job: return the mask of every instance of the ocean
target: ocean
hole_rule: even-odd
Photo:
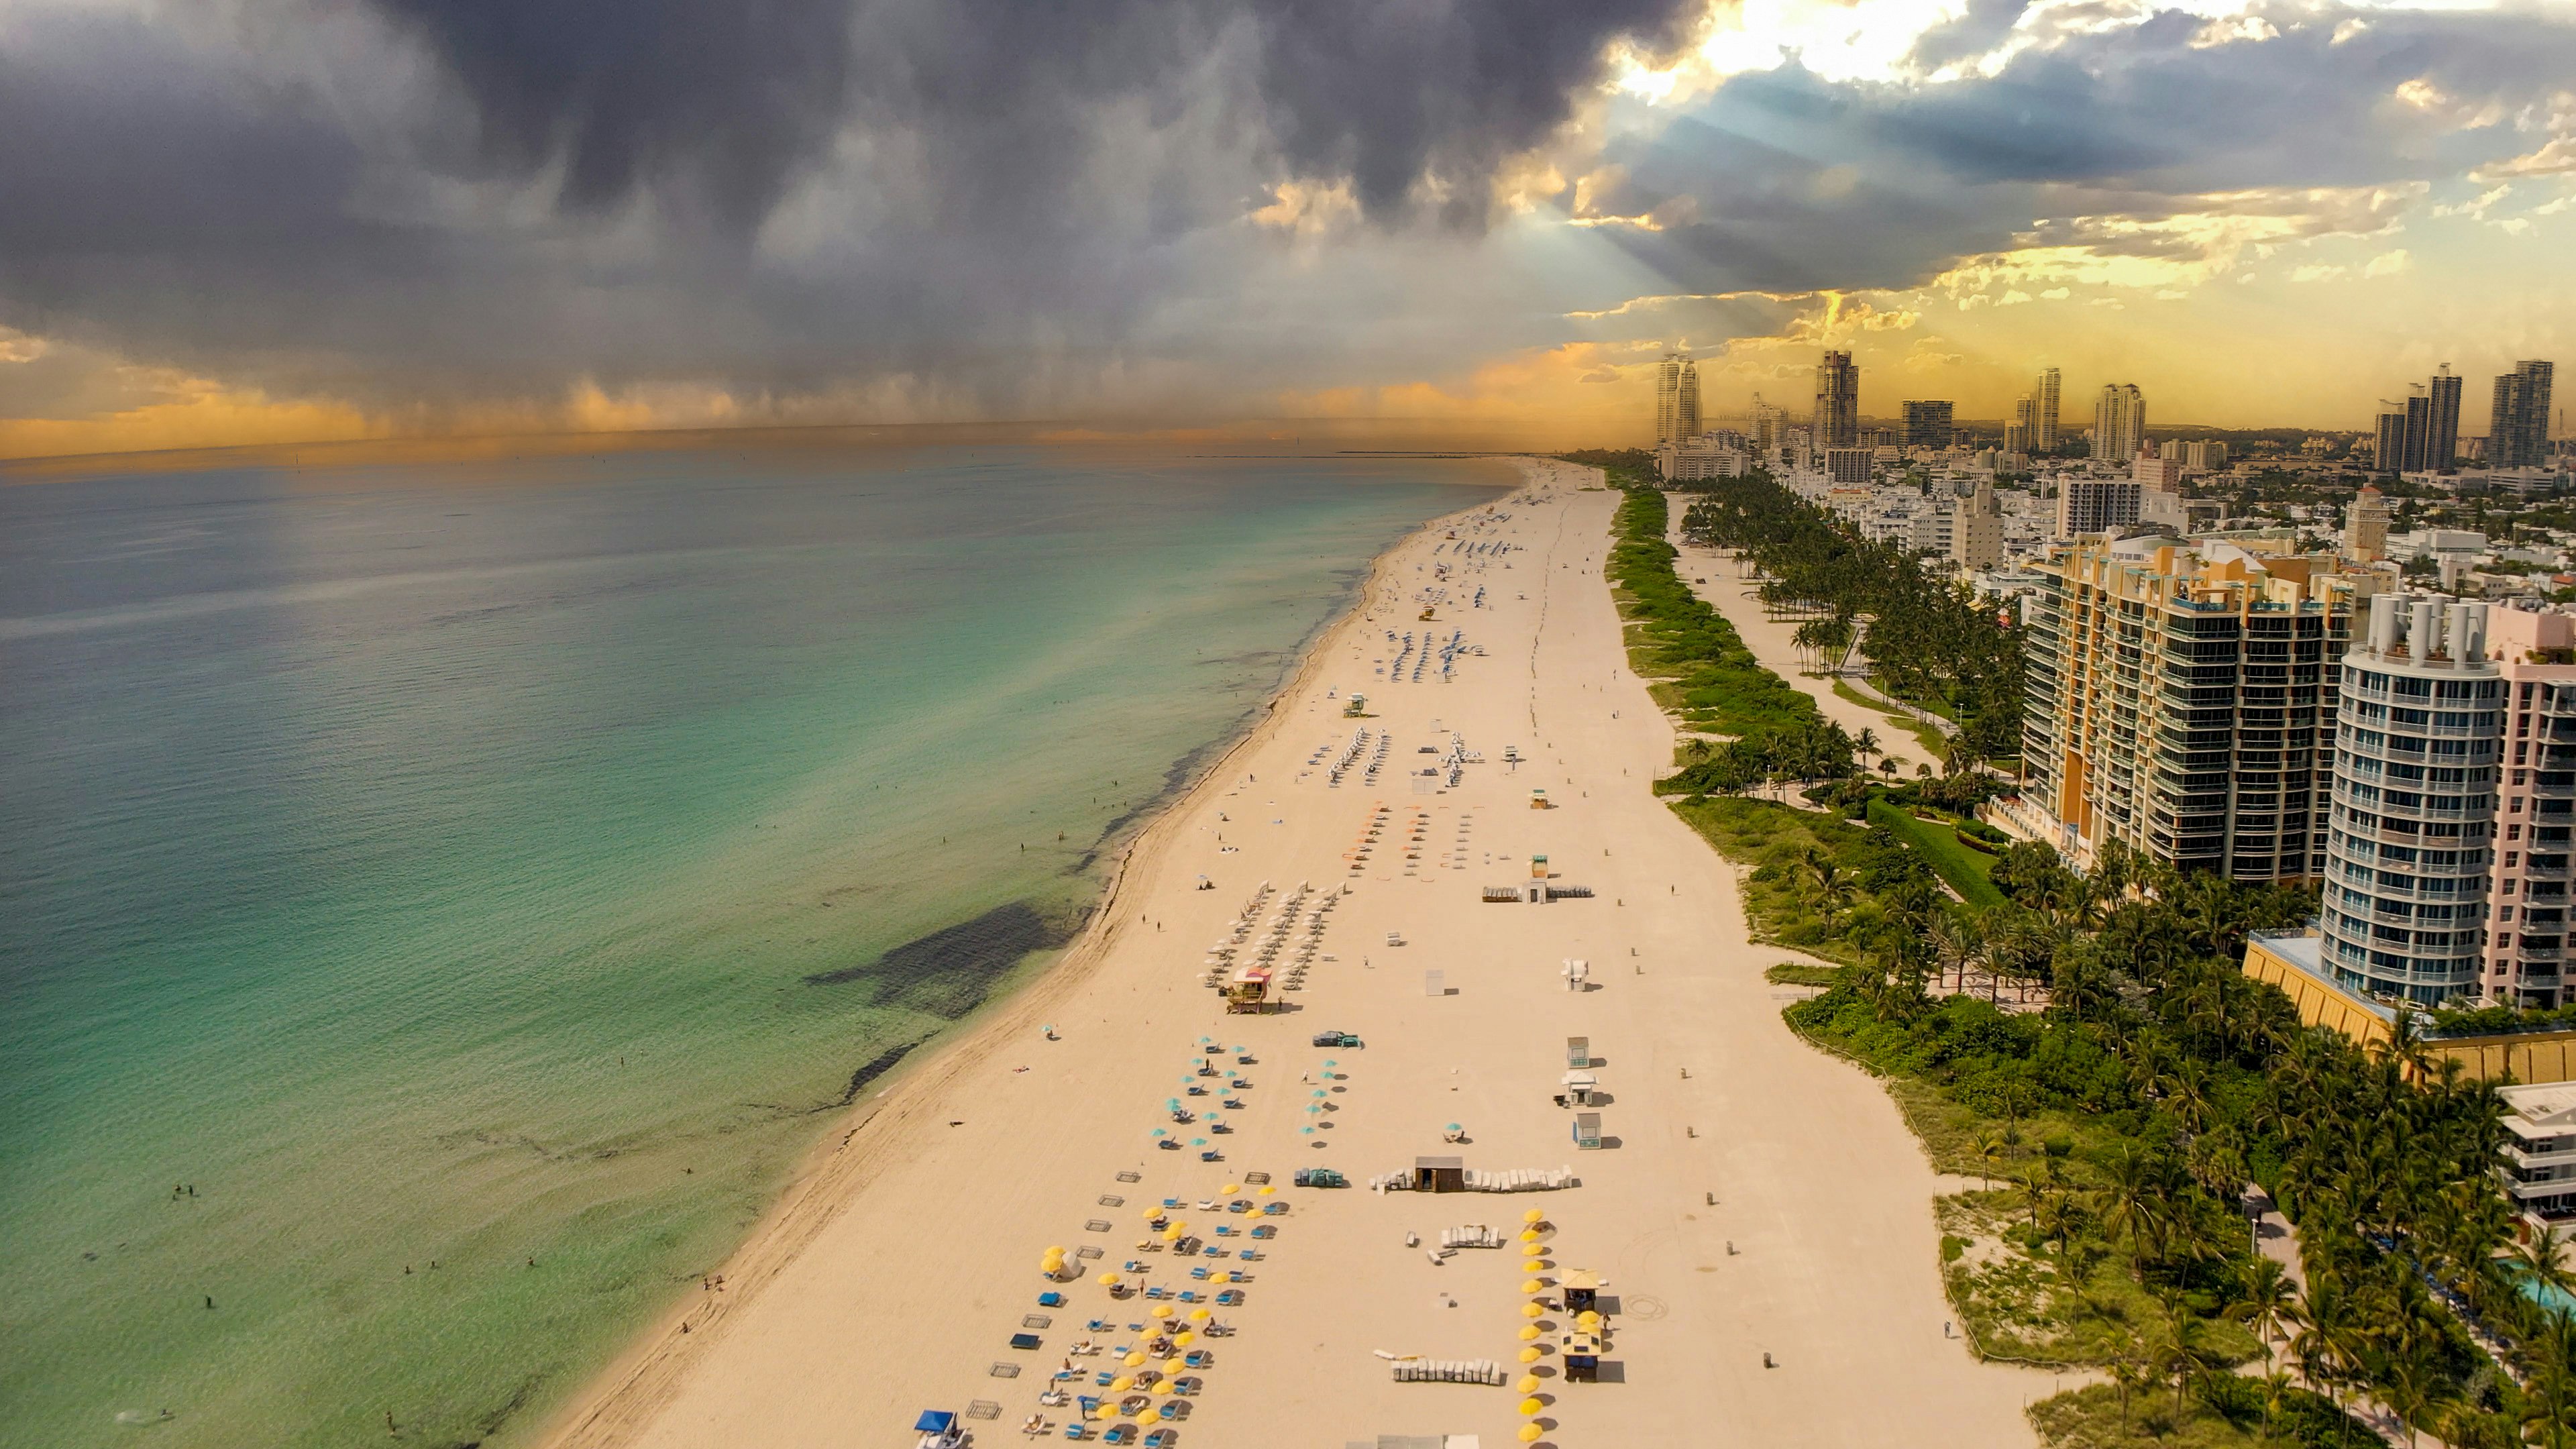
[[[1100,448],[708,445],[567,455],[158,471],[0,485],[0,1444],[282,1446],[406,1443],[519,1444],[644,1322],[723,1259],[871,1076],[1049,959],[1097,899],[1109,850],[1254,713],[1387,543],[1507,481],[1494,463],[1201,458]]]

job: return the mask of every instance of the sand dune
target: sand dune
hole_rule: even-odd
[[[1209,1237],[1249,1279],[1178,1434],[1181,1446],[1338,1445],[1383,1433],[1470,1434],[1506,1446],[1522,1421],[1512,1388],[1395,1381],[1378,1351],[1517,1364],[1525,1272],[1517,1252],[1467,1249],[1436,1265],[1405,1239],[1477,1222],[1513,1233],[1531,1206],[1553,1223],[1546,1272],[1591,1267],[1608,1277],[1617,1383],[1565,1385],[1542,1363],[1548,1444],[2001,1445],[2032,1442],[2020,1408],[2053,1390],[2049,1377],[1976,1364],[1944,1331],[1930,1167],[1875,1082],[1794,1039],[1761,972],[1781,954],[1749,946],[1730,869],[1647,792],[1674,738],[1625,664],[1601,570],[1616,493],[1574,490],[1591,472],[1537,462],[1520,498],[1433,525],[1382,559],[1363,605],[1321,641],[1269,720],[1139,841],[1097,926],[1056,972],[871,1100],[728,1268],[724,1293],[695,1293],[556,1427],[561,1446],[901,1445],[918,1410],[999,1403],[979,1442],[1010,1441],[1075,1339],[1130,1343],[1147,1301],[1112,1302],[1091,1274],[1134,1258],[1150,1281],[1203,1290],[1171,1252],[1139,1252],[1144,1205],[1177,1196],[1193,1230],[1251,1220],[1194,1206],[1251,1169],[1272,1173],[1289,1211],[1274,1238]],[[1202,960],[1262,883],[1355,889],[1333,910],[1293,1011],[1229,1017],[1201,979]],[[1286,1187],[1295,1168],[1331,1165],[1360,1183],[1430,1153],[1485,1169],[1572,1167],[1580,1187],[1529,1194],[1320,1192]],[[1226,1135],[1168,1119],[1204,1035],[1255,1057]],[[1588,1036],[1603,1090],[1604,1149],[1578,1152],[1555,1104],[1568,1034]],[[1454,682],[1384,678],[1388,632],[1465,636]],[[1527,879],[1532,853],[1589,899],[1485,905],[1480,888]],[[1361,728],[1392,738],[1378,781],[1328,784],[1325,768]],[[1043,1250],[1099,1247],[1057,1309],[1039,1307]],[[1461,539],[1519,550],[1437,581]],[[1456,734],[1483,760],[1413,792]],[[1152,1145],[1157,1126],[1222,1148],[1217,1164]],[[1388,824],[1355,872],[1351,854],[1382,805]],[[1590,961],[1595,990],[1566,990],[1565,959]],[[1327,1027],[1362,1036],[1358,1050],[1308,1046]],[[1430,623],[1419,620],[1425,588],[1446,588]],[[1353,689],[1375,718],[1341,717]]]

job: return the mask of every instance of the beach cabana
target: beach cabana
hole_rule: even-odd
[[[1576,1115],[1573,1125],[1572,1134],[1575,1146],[1579,1149],[1587,1150],[1598,1149],[1601,1145],[1601,1118],[1598,1112],[1581,1112]]]
[[[1435,1192],[1466,1191],[1465,1174],[1462,1158],[1421,1156],[1416,1159],[1415,1180],[1417,1189]]]
[[[1567,1071],[1560,1080],[1565,1090],[1560,1100],[1560,1105],[1568,1101],[1577,1106],[1590,1106],[1598,1085],[1596,1074],[1588,1071]]]
[[[1598,1295],[1601,1288],[1601,1277],[1597,1270],[1568,1269],[1562,1274],[1560,1286],[1563,1294],[1565,1312],[1576,1315],[1596,1311]]]

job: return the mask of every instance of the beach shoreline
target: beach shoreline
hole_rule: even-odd
[[[923,1409],[963,1413],[983,1443],[1017,1428],[1065,1438],[1073,1416],[1144,1415],[1195,1444],[1310,1445],[1395,1433],[1512,1439],[1536,1422],[1543,1444],[1729,1442],[1976,1449],[2033,1442],[2022,1406],[2052,1391],[2047,1378],[1975,1362],[1949,1328],[1933,1200],[1946,1187],[1880,1085],[1791,1033],[1764,970],[1783,954],[1751,943],[1735,871],[1650,790],[1673,765],[1676,729],[1626,662],[1625,630],[1604,573],[1620,496],[1588,468],[1525,458],[1523,488],[1402,539],[1249,732],[1134,843],[1090,932],[1059,964],[870,1104],[727,1268],[726,1291],[694,1295],[567,1414],[548,1442],[580,1449],[683,1449],[894,1441]],[[1611,1335],[1598,1388],[1552,1356],[1566,1324],[1558,1288],[1575,1269],[1598,1276]],[[1208,986],[1249,960],[1276,969],[1274,1010],[1235,1015]],[[1542,1190],[1503,1198],[1410,1191],[1426,1161],[1483,1177]],[[1499,1248],[1535,1213],[1539,1247],[1528,1257],[1435,1250],[1460,1233]],[[1490,1366],[1473,1385],[1389,1371],[1432,1359]],[[1178,1313],[1210,1334],[1185,1367],[1164,1330]],[[1329,1166],[1350,1190],[1313,1191],[1291,1169]],[[1598,1080],[1570,1100],[1575,1051]]]
[[[533,1443],[548,1449],[587,1449],[623,1443],[668,1400],[682,1377],[795,1261],[801,1252],[901,1150],[900,1132],[930,1128],[922,1112],[941,1087],[983,1064],[1011,1036],[1028,1032],[1080,993],[1122,938],[1124,885],[1168,849],[1188,806],[1223,779],[1228,764],[1256,751],[1287,723],[1281,706],[1309,688],[1343,634],[1363,619],[1406,545],[1491,506],[1525,481],[1495,485],[1495,496],[1428,520],[1382,547],[1348,595],[1297,645],[1296,656],[1264,701],[1210,748],[1186,785],[1163,792],[1121,831],[1113,827],[1098,847],[1114,858],[1079,935],[1034,971],[1009,973],[994,997],[954,1029],[915,1047],[867,1086],[839,1124],[816,1140],[731,1255],[713,1270],[725,1283],[725,1297],[710,1306],[682,1296],[543,1420]]]

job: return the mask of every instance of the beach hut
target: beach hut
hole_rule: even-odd
[[[1566,1065],[1569,1069],[1578,1070],[1589,1068],[1592,1064],[1588,1036],[1568,1036],[1566,1040]]]
[[[1601,1288],[1601,1277],[1597,1270],[1568,1269],[1561,1274],[1560,1287],[1563,1295],[1565,1311],[1570,1315],[1579,1315],[1588,1311],[1597,1311],[1598,1296]]]
[[[1436,1192],[1466,1191],[1465,1172],[1462,1157],[1417,1157],[1415,1172],[1416,1189]]]
[[[1578,1107],[1593,1105],[1593,1099],[1597,1089],[1597,1077],[1590,1071],[1569,1071],[1563,1074],[1562,1081],[1565,1090],[1560,1099],[1560,1104],[1569,1102]]]
[[[1578,1331],[1568,1334],[1563,1341],[1561,1359],[1563,1375],[1567,1382],[1597,1382],[1599,1375],[1599,1356],[1601,1352],[1601,1341],[1597,1335]]]
[[[1575,1117],[1572,1129],[1574,1144],[1578,1149],[1589,1150],[1601,1148],[1601,1118],[1598,1112],[1578,1112]]]
[[[1252,965],[1237,968],[1229,978],[1223,992],[1227,1013],[1260,1013],[1266,1010],[1271,973],[1267,967]]]

